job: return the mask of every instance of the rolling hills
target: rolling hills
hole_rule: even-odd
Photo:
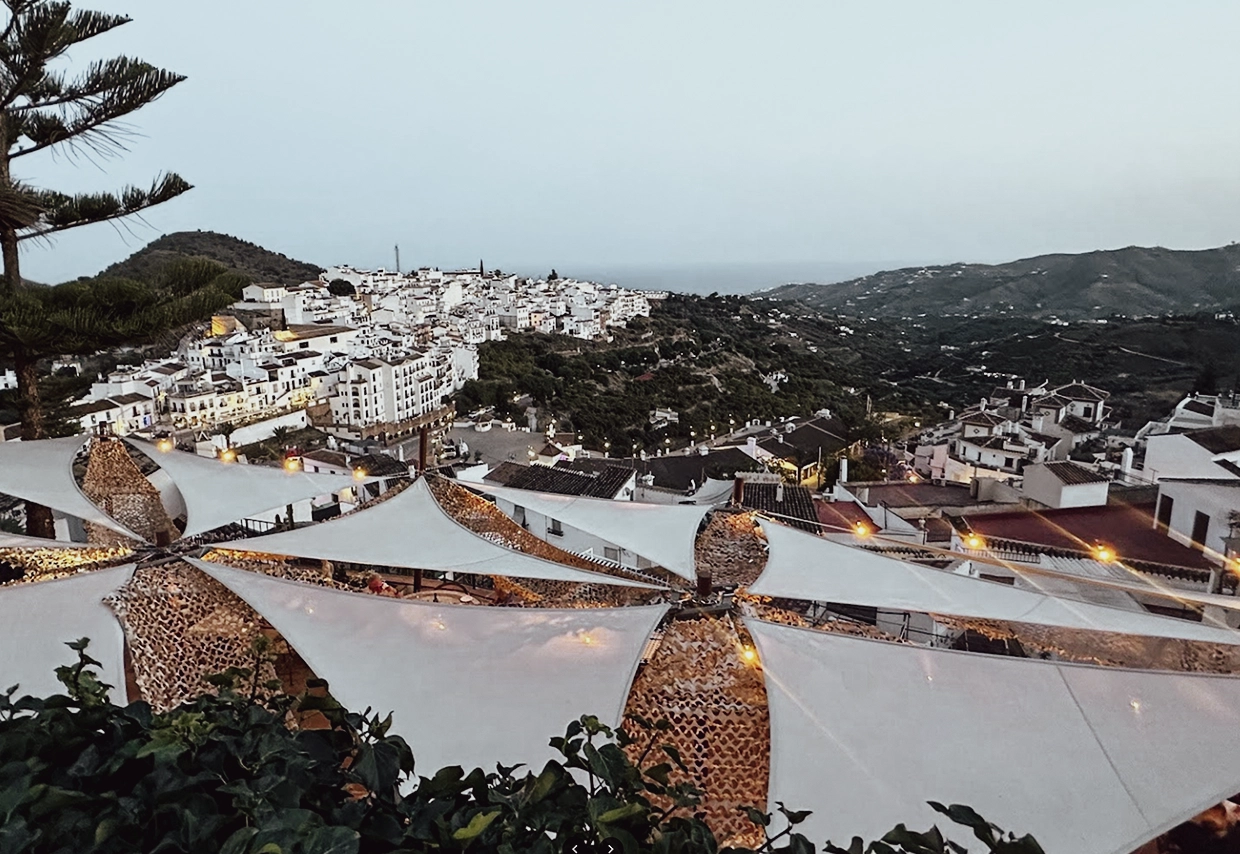
[[[792,284],[766,291],[762,296],[799,302],[816,310],[849,316],[910,317],[921,315],[1003,315],[1045,319],[1084,319],[1114,316],[1141,317],[1235,308],[1240,302],[1240,244],[1195,251],[1133,247],[1076,254],[1044,255],[997,265],[957,264],[886,271],[836,284]]]

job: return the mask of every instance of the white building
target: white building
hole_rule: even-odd
[[[1145,480],[1154,481],[1171,478],[1240,478],[1240,425],[1228,425],[1184,432],[1149,436],[1142,473]]]
[[[1106,505],[1108,497],[1109,478],[1070,461],[1061,461],[1029,465],[1024,468],[1021,491],[1025,497],[1045,507],[1054,509]]]

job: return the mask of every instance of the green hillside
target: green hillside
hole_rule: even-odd
[[[162,236],[129,257],[106,268],[99,275],[131,278],[141,280],[151,280],[172,261],[185,258],[204,258],[218,263],[257,282],[275,282],[283,284],[294,284],[317,278],[322,269],[317,265],[289,258],[281,253],[271,251],[248,241],[211,231],[186,231]]]

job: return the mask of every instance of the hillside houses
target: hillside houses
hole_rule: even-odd
[[[976,478],[1015,479],[1021,476],[1026,466],[1066,460],[1075,448],[1101,436],[1110,409],[1106,402],[1110,392],[1077,382],[1051,389],[1045,384],[1028,388],[1022,380],[995,389],[976,406],[966,410],[958,417],[924,432],[914,451],[913,468],[918,475],[930,479],[968,483]]]

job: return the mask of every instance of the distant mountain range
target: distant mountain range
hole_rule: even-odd
[[[852,316],[909,317],[924,314],[992,315],[1003,314],[1034,318],[1084,319],[1121,315],[1133,317],[1240,307],[1240,244],[1213,249],[1194,251],[1133,247],[1076,254],[1045,255],[997,265],[969,264],[917,267],[882,272],[834,284],[791,284],[766,291],[763,296],[797,301],[821,311]]]
[[[162,236],[126,259],[110,266],[101,272],[100,276],[114,276],[145,280],[152,278],[170,261],[184,257],[199,257],[209,259],[250,277],[256,282],[275,282],[283,284],[293,284],[317,278],[322,269],[317,265],[293,259],[244,240],[227,235],[209,231],[185,231]]]

